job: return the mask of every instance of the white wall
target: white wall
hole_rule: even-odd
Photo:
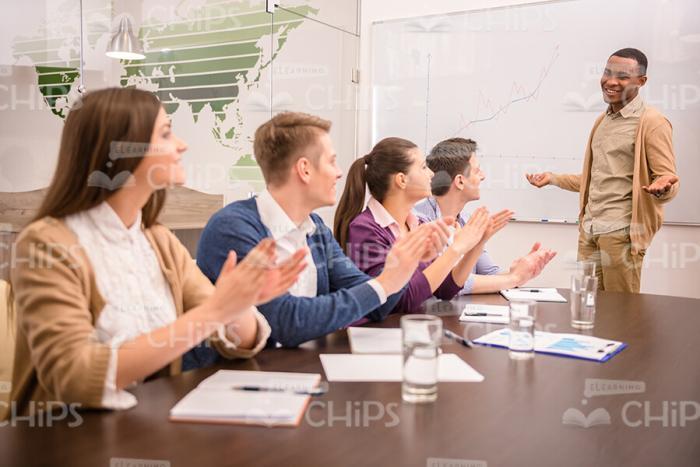
[[[358,154],[366,154],[371,148],[371,115],[370,111],[371,81],[371,24],[376,21],[528,3],[537,3],[541,0],[442,0],[431,2],[415,0],[362,0],[361,6],[360,85],[360,109],[358,119]],[[642,282],[642,292],[656,294],[682,296],[700,298],[700,227],[666,225],[657,235],[647,253]],[[558,251],[558,255],[540,276],[531,285],[567,287],[571,270],[576,257],[577,225],[546,225],[531,223],[513,223],[491,240],[488,251],[502,267],[507,267],[514,258],[527,252],[534,241],[540,240],[545,246]]]

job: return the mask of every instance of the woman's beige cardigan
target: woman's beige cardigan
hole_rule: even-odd
[[[105,303],[98,291],[92,267],[76,236],[61,220],[47,217],[30,224],[20,235],[16,245],[15,266],[12,272],[12,283],[16,298],[17,332],[11,393],[11,400],[16,406],[11,410],[18,414],[26,413],[31,402],[60,401],[64,403],[78,403],[82,407],[100,407],[111,348],[95,339],[95,324]],[[164,275],[171,288],[178,316],[202,303],[213,291],[213,286],[196,265],[186,249],[168,229],[160,224],[145,229],[145,234],[153,247]],[[211,339],[212,344],[226,358],[250,358],[263,348],[270,333],[269,325],[263,316],[256,311],[258,322],[257,342],[254,348],[232,350],[216,339]],[[180,373],[181,362],[179,358],[168,366],[169,374]],[[0,404],[0,421],[8,416],[11,409]]]

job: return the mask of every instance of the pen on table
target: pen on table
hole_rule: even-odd
[[[540,289],[528,288],[519,288],[519,290],[527,292],[539,293],[542,292]]]
[[[322,385],[318,386],[320,387],[309,389],[299,389],[279,387],[272,387],[248,385],[232,386],[231,389],[235,390],[257,392],[285,392],[300,395],[319,396],[325,394],[328,390],[328,384]]]
[[[463,314],[464,316],[475,317],[484,317],[488,316],[499,317],[504,317],[504,315],[502,314],[497,313],[477,312],[464,312]]]
[[[461,344],[466,347],[471,348],[473,347],[473,343],[468,339],[464,338],[449,330],[444,330],[444,335],[448,338],[453,340]]]

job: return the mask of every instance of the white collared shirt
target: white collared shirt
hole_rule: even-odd
[[[309,215],[300,225],[296,226],[276,200],[272,196],[268,190],[264,190],[256,199],[257,206],[261,221],[270,231],[276,243],[277,261],[283,261],[303,246],[308,246],[307,237],[315,232],[316,226]],[[317,282],[317,269],[310,250],[306,258],[307,265],[296,282],[288,291],[294,296],[313,297],[318,295]],[[387,302],[387,294],[381,284],[375,279],[370,279],[368,283],[376,293],[382,305]]]
[[[276,243],[276,253],[278,262],[286,260],[300,248],[307,246],[307,236],[314,233],[316,226],[309,215],[298,227],[266,189],[256,199],[258,211],[262,222],[268,229]],[[292,295],[303,297],[315,297],[317,293],[317,269],[310,250],[308,251],[306,259],[307,266],[301,273],[298,280],[289,290]]]

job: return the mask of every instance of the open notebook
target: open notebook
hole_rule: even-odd
[[[321,376],[317,374],[224,370],[218,372],[204,380],[173,407],[170,412],[170,420],[182,422],[225,423],[271,426],[298,426],[309,402],[309,396],[294,391],[311,391],[319,385]],[[244,387],[262,389],[258,391],[240,389]]]

